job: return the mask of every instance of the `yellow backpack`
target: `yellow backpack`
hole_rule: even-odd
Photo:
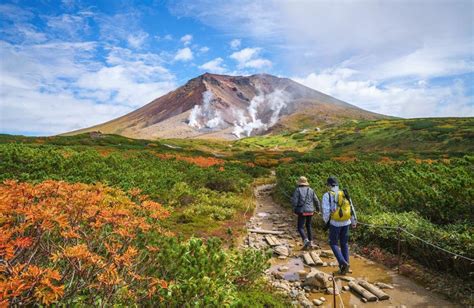
[[[331,213],[331,220],[338,221],[345,221],[350,219],[351,217],[351,206],[349,201],[345,196],[343,191],[339,189],[338,193],[337,200],[336,212]],[[332,200],[335,202],[336,198],[336,196],[335,192],[329,190],[330,205]]]

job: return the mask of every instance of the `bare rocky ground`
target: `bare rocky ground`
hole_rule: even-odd
[[[284,208],[273,201],[270,194],[273,190],[273,184],[258,186],[255,192],[257,205],[254,214],[247,223],[248,233],[242,244],[242,248],[250,247],[262,250],[273,250],[273,256],[270,261],[271,266],[266,272],[266,278],[276,291],[284,293],[290,297],[294,306],[311,307],[319,306],[324,307],[334,307],[334,292],[337,307],[414,307],[455,307],[456,305],[449,302],[437,294],[383,266],[355,254],[351,254],[351,273],[345,276],[337,274],[337,263],[325,239],[317,238],[318,246],[308,251],[303,250],[302,243],[296,229],[296,216],[288,209]],[[373,292],[378,293],[378,297],[371,292],[361,295],[355,289],[364,292],[366,283],[376,288]],[[333,274],[335,273],[333,284]]]

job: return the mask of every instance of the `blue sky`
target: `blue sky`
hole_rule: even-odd
[[[238,75],[265,73],[291,78],[308,86],[371,111],[402,117],[474,116],[474,1],[368,1],[266,1],[216,1],[205,0],[183,1],[92,1],[72,0],[54,1],[40,0],[36,1],[1,1],[0,9],[0,133],[35,135],[51,135],[100,123],[127,113],[174,89],[188,80],[205,72]]]

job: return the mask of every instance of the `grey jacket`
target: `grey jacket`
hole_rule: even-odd
[[[319,200],[316,195],[314,191],[310,187],[306,186],[298,186],[295,190],[292,196],[291,201],[293,208],[294,212],[298,214],[305,213],[314,213],[315,211],[319,211]]]

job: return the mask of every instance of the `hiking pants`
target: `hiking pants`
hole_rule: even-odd
[[[348,245],[349,235],[349,229],[350,225],[345,226],[341,227],[337,227],[330,224],[329,235],[329,243],[332,250],[339,264],[339,266],[344,265],[349,265],[349,249]],[[340,247],[338,246],[340,243]]]
[[[301,214],[298,215],[297,229],[303,241],[307,240],[311,241],[312,239],[312,235],[311,226],[312,216],[304,216]],[[306,224],[307,236],[305,235],[304,227]]]

